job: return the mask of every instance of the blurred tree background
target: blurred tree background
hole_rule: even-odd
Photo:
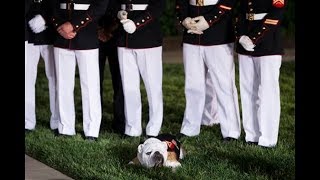
[[[175,0],[166,0],[166,9],[161,19],[162,26],[162,30],[163,30],[165,36],[175,36],[181,34],[181,30],[180,26],[177,22],[175,11]],[[282,24],[284,33],[286,37],[290,38],[294,38],[295,32],[295,0],[289,0],[284,18]]]

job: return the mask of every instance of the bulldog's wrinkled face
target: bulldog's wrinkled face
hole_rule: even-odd
[[[167,145],[166,143],[159,140],[160,139],[152,138],[148,138],[144,143],[139,145],[138,147],[138,151],[137,156],[142,166],[144,166],[148,168],[155,167],[159,167],[163,166],[163,165],[165,161],[166,163],[168,154],[167,149]]]

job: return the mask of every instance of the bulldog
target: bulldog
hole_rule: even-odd
[[[146,139],[143,143],[138,146],[137,151],[137,155],[133,160],[129,162],[129,164],[140,165],[147,168],[156,167],[165,167],[176,168],[181,166],[181,163],[179,161],[185,157],[185,152],[181,145],[181,144],[173,135],[169,134],[160,134],[160,135]]]

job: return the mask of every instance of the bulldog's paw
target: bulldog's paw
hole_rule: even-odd
[[[177,161],[166,161],[164,165],[166,167],[174,168],[181,167],[181,163]]]

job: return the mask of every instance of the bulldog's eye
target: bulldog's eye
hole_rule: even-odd
[[[153,152],[148,152],[145,154],[149,155]]]

